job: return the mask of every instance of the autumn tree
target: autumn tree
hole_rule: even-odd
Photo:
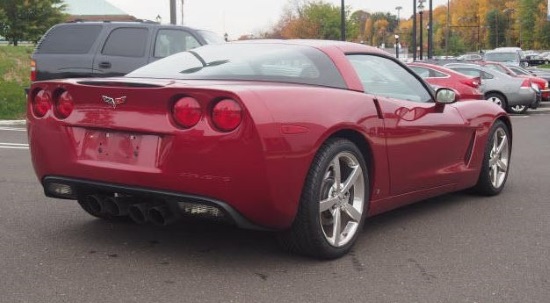
[[[65,20],[63,0],[2,0],[0,3],[0,35],[4,36],[7,40],[15,46],[17,46],[18,42],[26,40],[35,42],[39,40],[42,35],[52,26]]]

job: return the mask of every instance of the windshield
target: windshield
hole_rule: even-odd
[[[208,45],[185,52],[179,53],[151,63],[128,74],[127,77],[152,78],[222,80],[266,81],[307,84],[340,88],[346,88],[343,78],[330,58],[318,49],[306,46],[274,44],[225,43],[227,44]]]
[[[205,30],[198,30],[198,31],[203,38],[207,43],[208,44],[219,44],[224,43],[226,42],[223,37],[213,32]]]

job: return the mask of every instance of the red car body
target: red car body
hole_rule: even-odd
[[[305,84],[268,81],[214,80],[127,77],[106,79],[77,79],[55,80],[33,83],[29,95],[27,122],[32,161],[37,176],[49,197],[75,199],[84,192],[109,193],[116,197],[135,194],[153,200],[159,197],[179,203],[186,203],[219,209],[240,227],[285,230],[295,226],[308,177],[320,151],[333,138],[345,138],[357,146],[364,158],[368,172],[367,187],[368,217],[417,201],[445,193],[473,187],[479,181],[491,129],[498,121],[511,130],[511,122],[504,111],[490,102],[478,101],[441,104],[434,101],[435,95],[425,83],[396,60],[374,48],[352,43],[303,41],[234,43],[240,47],[255,49],[262,44],[274,50],[281,46],[306,48],[328,57],[343,80],[342,88]],[[431,99],[426,102],[416,102],[364,91],[366,83],[350,63],[349,54],[359,54],[386,62],[410,75]],[[232,125],[233,113],[220,119],[212,109],[222,100],[231,100],[242,109],[238,126],[229,131],[220,129],[219,122]],[[178,108],[176,100],[191,98],[198,102],[197,111]],[[183,119],[197,117],[196,124],[186,128],[177,122],[179,110],[184,110]],[[230,45],[209,47],[214,50],[235,47]]]
[[[484,95],[479,89],[482,80],[478,77],[470,77],[449,69],[448,68],[433,64],[417,62],[414,62],[407,65],[417,72],[426,82],[439,87],[446,87],[451,88],[457,91],[459,100],[468,100],[472,99],[476,100],[480,100],[484,99]]]

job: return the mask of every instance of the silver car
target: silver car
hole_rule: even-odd
[[[528,78],[521,78],[513,77],[498,71],[474,64],[451,63],[444,66],[463,74],[481,78],[481,84],[480,89],[484,95],[486,100],[492,101],[511,113],[521,114],[526,112],[528,108],[537,108],[540,102],[537,98],[537,90]]]

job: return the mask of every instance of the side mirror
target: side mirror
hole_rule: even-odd
[[[452,90],[447,88],[441,88],[436,91],[436,103],[441,104],[449,104],[453,103],[457,101],[457,97],[456,92]]]

